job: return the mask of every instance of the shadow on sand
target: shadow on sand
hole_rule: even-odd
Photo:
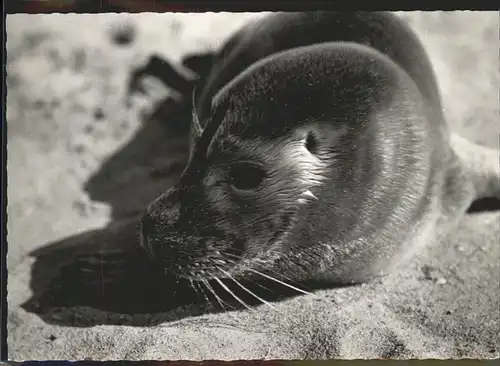
[[[22,305],[26,311],[38,314],[46,322],[69,326],[91,326],[104,323],[113,324],[110,316],[99,321],[94,318],[82,319],[82,308],[103,310],[115,314],[150,314],[171,312],[169,321],[212,311],[222,311],[226,308],[243,307],[217,283],[211,283],[212,288],[216,289],[219,299],[206,287],[194,289],[188,281],[170,276],[150,263],[144,252],[138,246],[137,222],[143,208],[157,196],[175,183],[187,162],[187,136],[191,115],[191,104],[167,100],[144,125],[131,142],[104,163],[99,171],[85,184],[85,189],[93,200],[108,203],[112,208],[113,223],[102,229],[91,231],[52,243],[30,254],[37,259],[32,267],[31,280],[32,298]],[[189,97],[194,83],[182,77],[168,63],[154,57],[145,68],[135,71],[131,78],[131,90],[138,89],[137,80],[144,74],[153,74],[167,85]],[[299,294],[280,285],[267,282],[243,284],[268,302]],[[212,64],[212,55],[198,55],[187,59],[183,64],[200,75],[206,75]],[[486,199],[476,202],[471,208],[471,212],[500,209],[500,201]],[[260,302],[234,284],[226,283],[229,288],[248,305]],[[77,322],[74,317],[53,317],[53,310],[57,308],[81,314]],[[317,283],[308,283],[298,287],[307,288],[326,287]],[[155,325],[151,320],[133,325]],[[158,319],[157,323],[166,319]]]

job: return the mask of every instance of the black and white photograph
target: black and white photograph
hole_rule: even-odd
[[[314,10],[298,12],[152,12],[8,14],[6,20],[7,236],[7,343],[9,360],[193,360],[438,359],[491,359],[500,358],[500,227],[499,14],[494,11],[352,11]]]

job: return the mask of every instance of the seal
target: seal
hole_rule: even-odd
[[[319,12],[274,13],[247,24],[230,39],[215,58],[212,70],[195,89],[189,161],[178,182],[148,206],[141,220],[141,244],[153,259],[168,272],[193,281],[257,278],[300,281],[315,280],[338,284],[360,283],[384,274],[405,263],[415,249],[440,238],[455,227],[473,200],[482,197],[500,197],[499,151],[478,146],[450,132],[443,113],[436,78],[423,46],[409,26],[394,14],[383,12]]]

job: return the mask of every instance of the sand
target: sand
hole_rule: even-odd
[[[227,36],[254,14],[156,14],[147,13],[132,15],[7,15],[8,226],[8,348],[10,360],[86,359],[101,360],[187,359],[192,360],[215,359],[422,358],[499,358],[500,274],[500,212],[488,212],[465,216],[456,231],[444,240],[422,248],[404,269],[362,286],[321,290],[312,295],[285,298],[271,306],[259,305],[252,311],[239,309],[223,313],[214,298],[208,303],[193,291],[182,293],[182,284],[149,280],[155,273],[135,250],[136,235],[135,218],[147,202],[175,181],[186,159],[185,141],[164,128],[166,120],[146,118],[153,109],[150,99],[136,97],[129,108],[125,107],[127,84],[132,69],[145,62],[151,53],[156,53],[178,65],[187,54],[216,49]],[[413,25],[427,47],[438,76],[446,113],[453,130],[483,145],[498,147],[499,135],[498,16],[497,12],[415,12],[402,15]]]

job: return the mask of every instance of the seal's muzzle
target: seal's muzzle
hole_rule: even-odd
[[[166,237],[168,237],[170,231],[174,230],[179,220],[180,214],[180,205],[178,201],[178,190],[174,187],[149,204],[141,219],[140,226],[140,244],[153,259],[158,258],[159,252]]]

